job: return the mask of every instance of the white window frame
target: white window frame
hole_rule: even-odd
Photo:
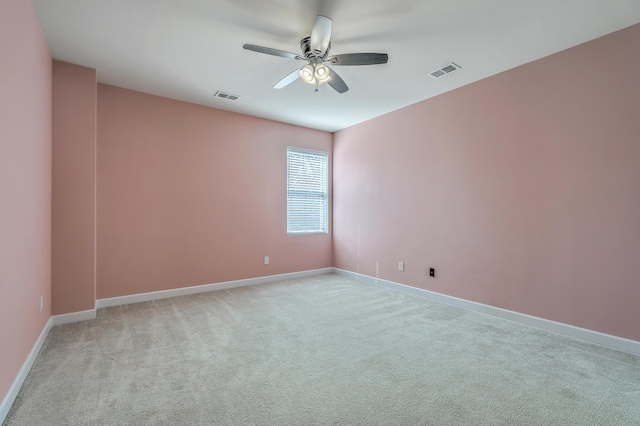
[[[286,162],[287,172],[286,186],[287,204],[286,210],[287,230],[287,235],[329,234],[329,157],[328,152],[312,150],[298,147],[288,146]],[[311,184],[312,188],[311,193],[318,193],[307,200],[312,204],[318,204],[319,199],[324,211],[318,213],[321,222],[317,228],[311,227],[304,229],[294,223],[295,216],[292,214],[294,197],[292,196],[292,192],[305,189],[304,187],[294,186],[295,173],[290,160],[290,153],[318,157],[325,162],[319,166],[325,170],[319,170],[325,174],[318,180]],[[318,170],[312,170],[317,174]]]

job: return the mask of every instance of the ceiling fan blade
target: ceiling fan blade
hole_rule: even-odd
[[[304,58],[297,54],[289,52],[271,48],[249,44],[244,44],[243,47],[244,49],[266,54],[287,58],[294,59],[303,60]]]
[[[332,20],[325,16],[319,14],[316,18],[310,37],[310,46],[312,51],[320,56],[324,55],[329,45],[331,37],[332,27]]]
[[[273,86],[274,89],[280,89],[292,83],[299,78],[299,71],[304,67],[300,67],[284,77]]]
[[[388,55],[380,53],[352,53],[350,54],[343,54],[337,55],[327,58],[326,62],[330,62],[334,65],[344,66],[367,65],[384,64],[388,62]]]
[[[331,79],[328,83],[331,87],[339,93],[344,93],[349,90],[348,86],[346,84],[338,74],[333,70],[329,68],[330,72]]]

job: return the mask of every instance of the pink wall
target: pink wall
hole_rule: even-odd
[[[332,152],[332,134],[330,134],[98,84],[98,97],[97,227],[98,235],[97,298],[103,298],[327,267],[332,265],[332,235],[286,236],[286,146],[292,145]],[[270,265],[263,265],[264,255],[270,256]]]
[[[0,401],[4,400],[10,387],[50,316],[51,244],[51,58],[30,2],[21,0],[1,0],[0,5]],[[40,296],[44,296],[44,310],[39,312]]]
[[[631,339],[640,340],[640,276],[637,269],[640,244],[640,24],[336,133],[334,140],[334,262],[336,267]],[[437,278],[428,278],[426,268],[436,266]],[[398,261],[405,261],[405,272],[398,271]]]
[[[96,113],[96,70],[62,62],[53,61],[53,194],[52,217],[52,311],[54,315],[93,309],[95,305],[95,235]]]

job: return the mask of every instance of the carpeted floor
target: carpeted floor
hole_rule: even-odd
[[[315,277],[103,309],[96,320],[53,328],[6,421],[7,425],[309,425],[318,424],[415,425],[640,425],[640,358],[587,343],[335,275]]]

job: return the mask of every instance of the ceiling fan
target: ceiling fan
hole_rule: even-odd
[[[331,44],[332,20],[326,16],[318,15],[316,19],[310,36],[303,38],[300,42],[302,55],[271,48],[244,43],[243,48],[257,52],[282,57],[304,61],[308,62],[284,77],[273,86],[276,89],[280,89],[290,84],[299,78],[305,82],[316,86],[316,93],[319,86],[326,83],[339,93],[343,93],[349,90],[348,86],[336,72],[323,63],[339,66],[374,65],[387,63],[389,55],[381,53],[352,53],[329,56]]]

